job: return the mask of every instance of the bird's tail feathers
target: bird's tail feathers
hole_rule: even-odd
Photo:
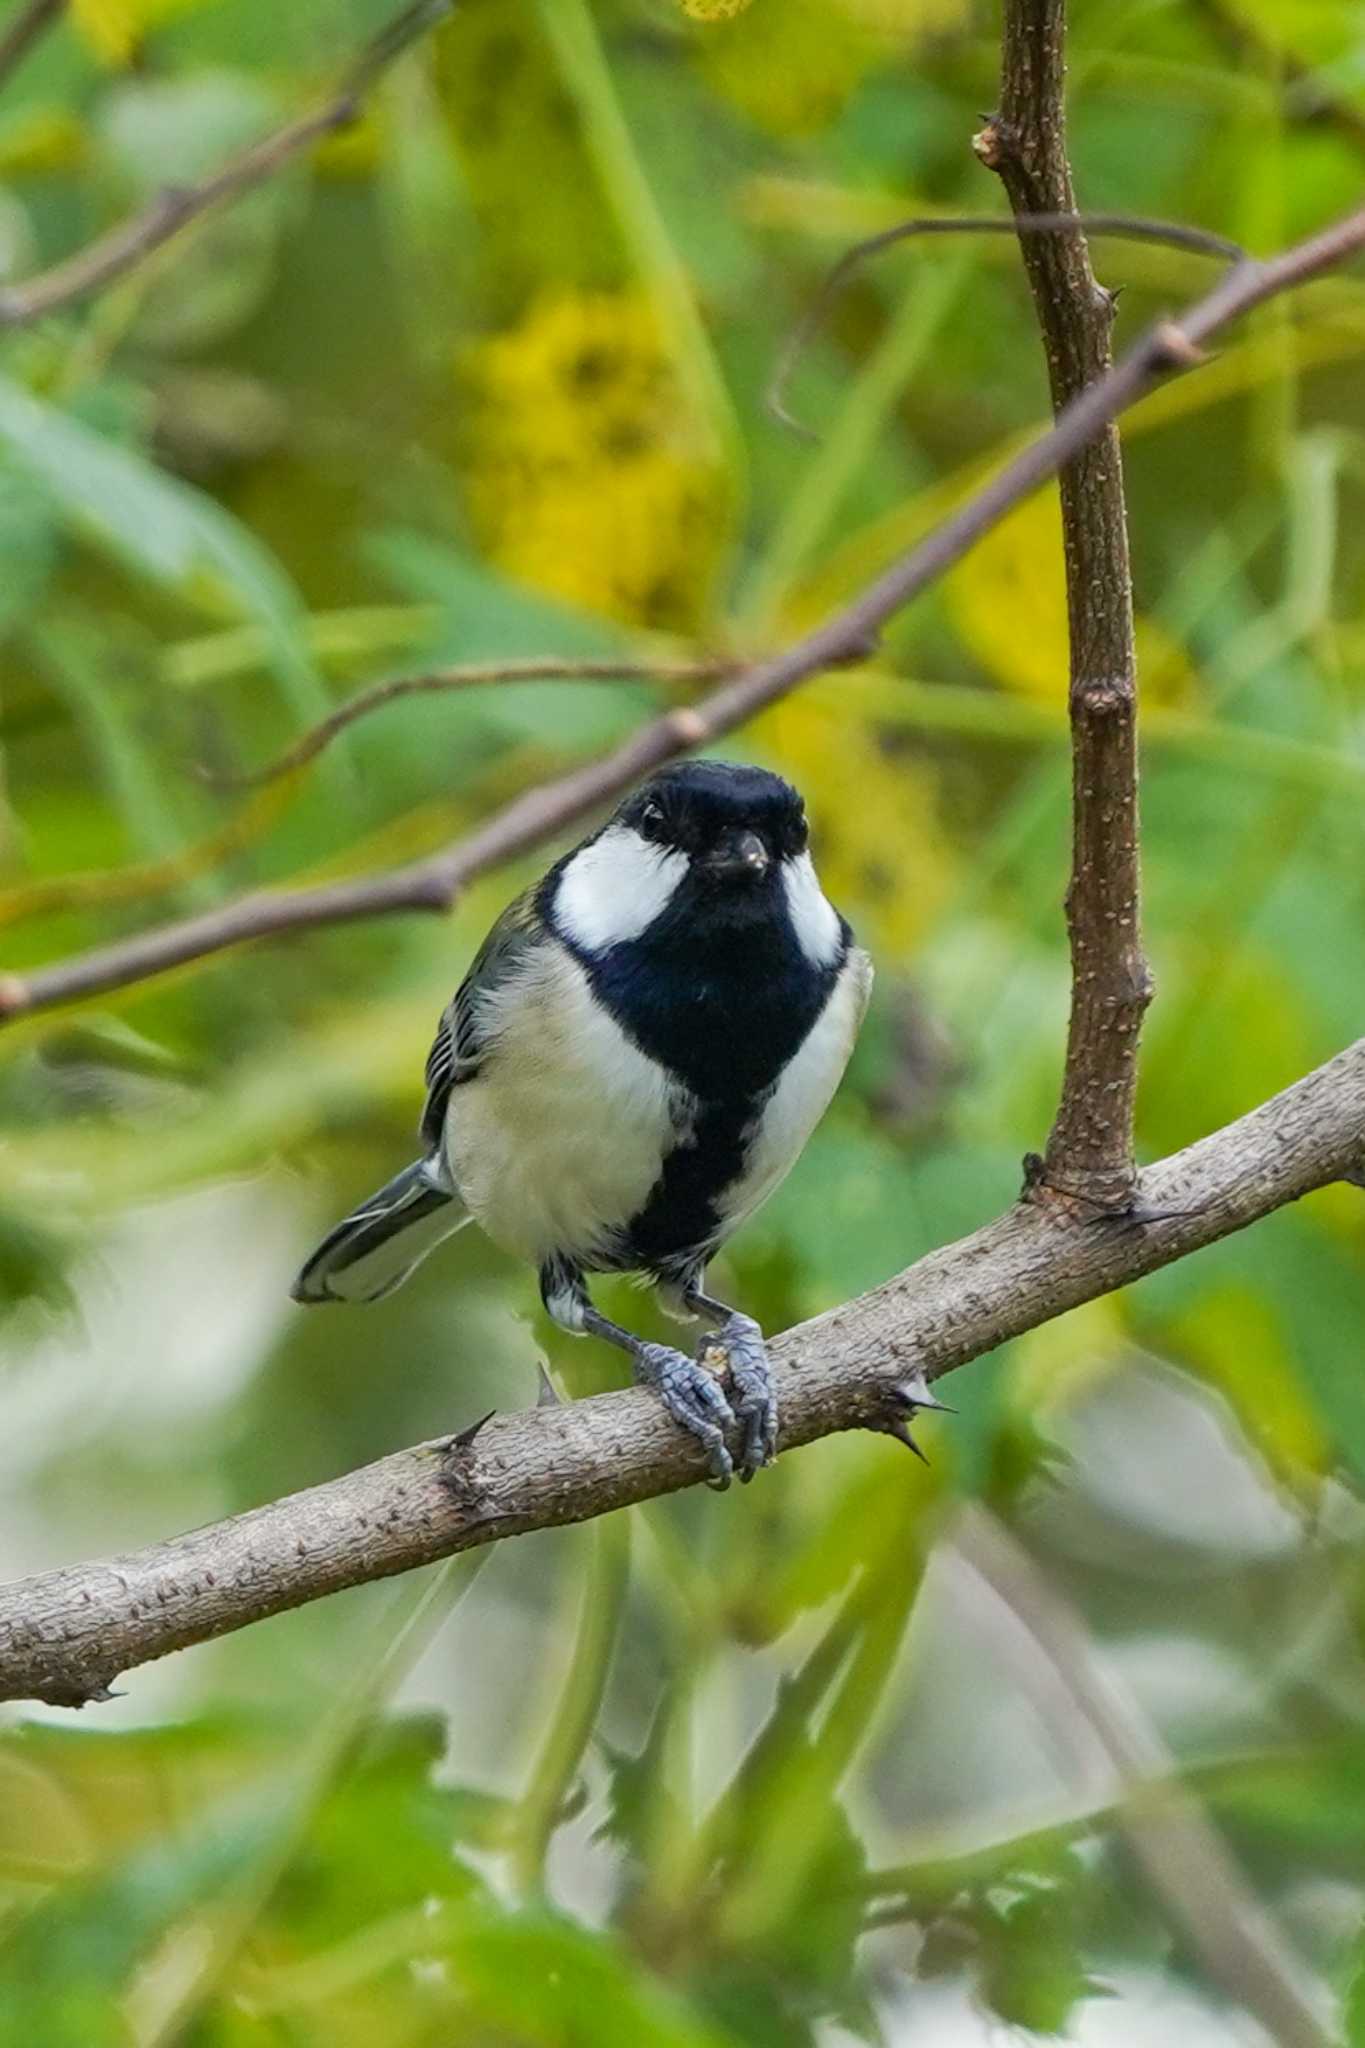
[[[414,1162],[368,1198],[328,1234],[303,1267],[291,1290],[294,1300],[307,1305],[333,1301],[368,1302],[378,1300],[400,1285],[435,1246],[470,1220],[466,1208],[442,1181],[434,1159]]]

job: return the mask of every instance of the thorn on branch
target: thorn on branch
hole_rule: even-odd
[[[562,1398],[543,1361],[538,1363],[538,1378],[536,1407],[541,1408],[549,1407],[553,1408],[565,1405]]]
[[[462,1509],[468,1510],[476,1506],[482,1497],[484,1490],[476,1475],[473,1449],[476,1439],[498,1411],[490,1410],[464,1429],[445,1440],[440,1447],[441,1457],[439,1482],[451,1494]]]
[[[43,1700],[46,1704],[78,1711],[88,1705],[106,1704],[125,1696],[125,1690],[115,1690],[109,1681],[102,1679],[90,1679],[73,1674],[69,1681],[53,1677],[52,1683],[40,1690],[36,1688],[32,1696]],[[111,1673],[111,1678],[119,1674]]]
[[[917,1368],[903,1379],[886,1387],[884,1398],[890,1411],[877,1427],[903,1445],[927,1466],[931,1462],[912,1434],[911,1425],[917,1413],[925,1411],[953,1414],[957,1411],[937,1398],[931,1390],[923,1368]]]
[[[494,1409],[486,1412],[473,1423],[461,1431],[453,1434],[439,1445],[443,1455],[447,1456],[468,1450],[474,1443],[477,1437],[498,1412]]]
[[[1146,1211],[1138,1196],[1136,1181],[1114,1200],[1107,1200],[1089,1189],[1059,1180],[1048,1172],[1045,1157],[1031,1150],[1024,1155],[1022,1181],[1019,1200],[1067,1221],[1088,1225],[1111,1223],[1143,1223],[1160,1220],[1179,1212]]]

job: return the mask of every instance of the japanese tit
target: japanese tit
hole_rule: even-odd
[[[774,1458],[778,1412],[759,1325],[706,1293],[707,1262],[789,1172],[840,1082],[868,1001],[872,966],[816,880],[801,797],[784,780],[759,768],[696,760],[666,769],[639,789],[500,916],[441,1021],[427,1064],[422,1156],[340,1222],[307,1261],[292,1291],[299,1302],[375,1301],[399,1284],[434,1246],[473,1218],[496,1244],[536,1266],[546,1310],[560,1327],[619,1345],[677,1422],[701,1441],[712,1485],[729,1484],[732,1431],[743,1478]],[[647,1275],[671,1311],[707,1325],[700,1355],[724,1354],[725,1380],[676,1349],[640,1339],[595,1309],[584,1276],[621,1271]]]

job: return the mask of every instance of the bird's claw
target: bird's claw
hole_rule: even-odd
[[[719,1491],[729,1487],[734,1466],[725,1439],[725,1431],[735,1423],[735,1416],[716,1377],[702,1365],[669,1346],[643,1342],[636,1353],[636,1377],[656,1391],[669,1416],[701,1442],[707,1456],[707,1484]]]
[[[741,1431],[739,1470],[742,1483],[748,1483],[759,1469],[775,1462],[777,1437],[777,1407],[769,1359],[760,1327],[751,1317],[732,1311],[723,1323],[704,1339],[700,1354],[704,1361],[714,1356],[727,1367],[734,1407]]]

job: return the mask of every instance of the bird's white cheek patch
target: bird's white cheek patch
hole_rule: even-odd
[[[610,827],[570,861],[561,876],[553,907],[558,924],[573,943],[592,953],[640,936],[663,911],[689,868],[685,854],[649,843],[628,827]]]
[[[838,957],[843,944],[841,923],[838,914],[823,894],[809,852],[783,863],[783,880],[792,926],[802,950],[813,965],[827,968]]]

